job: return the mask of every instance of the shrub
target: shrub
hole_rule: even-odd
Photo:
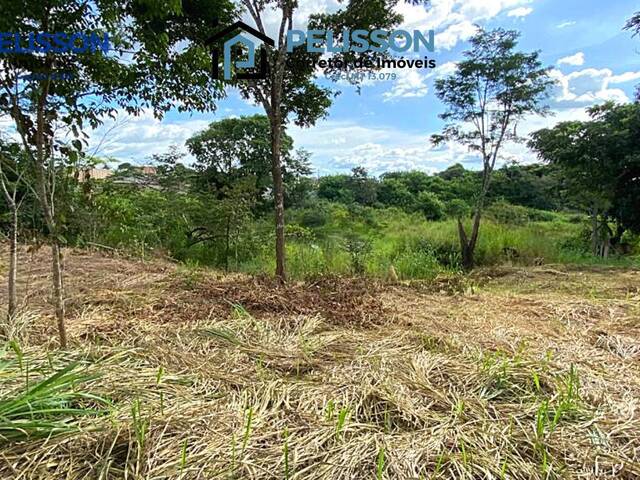
[[[434,193],[430,192],[420,192],[417,198],[415,208],[424,215],[427,220],[434,220],[432,221],[441,220],[444,216],[444,205]]]
[[[527,208],[520,206],[512,205],[507,202],[499,201],[494,203],[486,209],[485,217],[491,219],[498,223],[514,225],[523,225],[528,222]]]
[[[457,219],[458,218],[465,218],[470,214],[471,210],[470,206],[463,200],[459,199],[453,199],[446,203],[444,209],[445,212],[448,217]]]

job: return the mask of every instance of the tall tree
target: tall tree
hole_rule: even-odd
[[[61,215],[56,207],[57,182],[66,167],[73,166],[81,155],[87,127],[96,127],[106,115],[114,115],[120,108],[135,115],[148,106],[159,116],[177,103],[182,110],[194,109],[205,110],[212,109],[223,94],[222,85],[209,77],[209,54],[204,44],[215,26],[214,17],[231,19],[236,9],[226,0],[202,0],[198,2],[117,0],[88,1],[82,0],[25,0],[20,2],[4,2],[0,25],[0,32],[16,32],[18,37],[36,32],[95,35],[98,39],[108,34],[112,46],[107,54],[91,49],[83,52],[17,51],[0,56],[0,113],[10,115],[35,172],[36,193],[42,209],[51,244],[53,293],[61,347],[66,345],[62,247],[64,243]],[[66,134],[74,140],[64,142]],[[17,38],[24,44],[25,38]]]
[[[298,126],[307,127],[314,125],[317,120],[326,115],[334,94],[331,89],[321,86],[316,81],[316,63],[322,53],[308,52],[305,45],[295,47],[292,52],[287,52],[286,33],[294,28],[294,18],[299,6],[297,0],[241,0],[261,33],[266,34],[265,25],[266,19],[275,10],[279,18],[275,50],[269,56],[269,73],[266,79],[238,84],[241,92],[246,98],[252,99],[263,107],[270,123],[271,159],[275,203],[276,249],[276,276],[283,283],[286,279],[285,256],[285,233],[284,190],[281,157],[282,136],[290,119]],[[400,22],[402,17],[393,10],[399,0],[349,0],[341,10],[333,14],[311,16],[309,29],[324,29],[333,28],[337,33],[346,28],[351,31],[358,29],[370,30],[390,28]],[[340,57],[344,65],[354,65],[353,61],[358,55],[353,52],[332,53],[333,58]],[[373,56],[370,51],[359,55],[365,57]],[[334,67],[327,67],[324,73],[330,73]],[[337,40],[342,41],[340,32]]]
[[[592,119],[585,122],[573,121],[560,123],[552,128],[540,130],[532,134],[529,145],[544,160],[559,168],[562,174],[565,187],[576,201],[588,211],[591,217],[591,248],[594,255],[607,257],[610,244],[617,244],[626,229],[640,233],[640,217],[638,201],[640,194],[640,104],[615,105],[611,102],[599,106],[591,107],[588,111]],[[615,233],[609,227],[609,220],[615,221],[617,225]]]
[[[253,179],[256,202],[264,203],[269,194],[273,192],[271,165],[270,123],[265,115],[254,115],[237,118],[229,118],[211,123],[207,129],[197,133],[187,140],[186,144],[190,152],[196,159],[194,167],[200,172],[199,181],[220,198],[239,180]],[[293,139],[283,132],[280,154],[283,178],[286,184],[293,183],[296,177],[309,174],[310,170],[305,158],[293,151]]]
[[[463,53],[464,59],[458,63],[455,72],[450,76],[436,81],[435,85],[437,97],[445,103],[446,111],[439,116],[448,123],[441,134],[431,136],[436,145],[448,140],[460,142],[479,154],[482,161],[482,178],[480,190],[476,192],[472,228],[468,234],[462,221],[457,220],[463,267],[470,270],[474,265],[474,254],[478,239],[482,213],[496,163],[505,142],[518,140],[516,128],[517,122],[530,113],[545,114],[548,108],[540,104],[548,94],[548,89],[552,82],[549,78],[547,68],[542,67],[538,52],[524,53],[516,51],[519,32],[500,29],[489,31],[481,29],[471,39],[471,48]]]

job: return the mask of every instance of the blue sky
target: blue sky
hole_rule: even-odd
[[[397,7],[405,17],[403,29],[436,30],[436,52],[423,54],[436,59],[438,67],[434,70],[418,69],[396,70],[397,79],[393,81],[377,81],[364,86],[360,94],[348,86],[340,86],[342,94],[337,97],[326,118],[310,129],[289,128],[296,145],[312,152],[312,165],[317,175],[348,171],[355,166],[362,165],[375,175],[386,171],[416,169],[431,172],[441,170],[454,163],[461,162],[470,169],[478,165],[478,159],[456,143],[435,148],[429,144],[429,136],[441,129],[442,123],[438,116],[443,108],[433,92],[433,79],[452,70],[467,45],[476,23],[486,28],[500,27],[519,30],[522,34],[519,48],[526,51],[540,50],[543,63],[551,67],[553,77],[558,83],[549,103],[555,115],[547,118],[529,117],[518,126],[519,134],[525,134],[564,120],[586,118],[585,107],[607,100],[626,102],[633,98],[635,86],[640,83],[640,39],[621,29],[624,23],[640,6],[635,0],[617,0],[606,2],[591,0],[433,0],[431,8],[401,4]],[[170,112],[161,123],[148,114],[135,118],[120,117],[116,125],[106,124],[92,135],[93,146],[99,154],[112,156],[123,161],[145,163],[151,154],[164,152],[172,143],[181,146],[189,136],[206,127],[209,122],[228,117],[261,113],[261,109],[239,98],[236,92],[231,91],[215,113],[194,114]],[[338,6],[337,0],[300,0],[300,13],[295,19],[296,28],[304,28],[308,13],[335,10]],[[535,161],[534,155],[523,145],[508,145],[501,161],[514,160],[526,163]],[[267,18],[267,30],[275,28],[277,18]]]

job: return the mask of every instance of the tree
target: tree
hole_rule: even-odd
[[[9,210],[10,218],[8,271],[7,280],[7,294],[8,298],[7,309],[7,325],[8,329],[14,324],[17,311],[17,279],[18,257],[18,230],[19,226],[18,213],[26,195],[20,191],[20,186],[25,180],[26,172],[19,145],[14,143],[8,143],[0,141],[0,190]],[[6,334],[11,333],[7,330]]]
[[[469,205],[460,199],[453,199],[445,204],[445,212],[447,216],[455,219],[459,222],[466,218],[470,213],[470,209]]]
[[[160,154],[155,154],[151,156],[152,163],[157,167],[157,177],[159,185],[165,190],[173,192],[186,192],[190,188],[196,177],[196,172],[191,168],[181,163],[186,154],[173,144],[166,153]],[[121,163],[118,168],[122,167]]]
[[[280,20],[274,51],[269,56],[269,73],[267,79],[238,83],[242,95],[263,106],[270,123],[271,163],[274,191],[276,243],[276,277],[283,283],[286,279],[285,256],[285,234],[284,189],[281,158],[283,135],[287,124],[291,119],[298,126],[309,127],[326,114],[334,95],[331,90],[316,83],[316,63],[322,53],[308,52],[303,45],[294,47],[291,52],[287,52],[286,37],[288,31],[294,29],[293,18],[299,3],[295,0],[241,0],[262,34],[266,34],[264,25],[266,16],[272,16],[275,9]],[[399,0],[349,0],[343,8],[336,13],[311,16],[309,29],[333,29],[338,32],[358,30],[387,29],[400,22],[401,17],[392,10]],[[353,58],[371,56],[372,52],[357,54],[353,52],[332,53],[334,58],[341,58],[343,65],[354,65]],[[324,73],[331,73],[337,67],[327,67]]]
[[[511,204],[545,210],[553,210],[559,208],[561,200],[559,196],[558,187],[559,186],[556,169],[551,166],[542,164],[520,165],[514,162],[506,165],[496,171],[489,197],[493,199],[503,199]]]
[[[638,11],[628,20],[624,28],[633,32],[633,36],[640,36],[640,11]],[[636,97],[639,102],[640,100],[640,84],[637,90]]]
[[[318,195],[320,198],[339,203],[348,204],[355,202],[354,194],[350,187],[350,175],[339,174],[337,175],[329,175],[321,177],[318,182]]]
[[[416,201],[415,208],[424,215],[426,219],[434,221],[441,220],[444,216],[444,205],[437,196],[431,192],[423,191],[418,194]]]
[[[608,172],[608,162],[604,150],[600,148],[601,125],[590,122],[571,121],[561,123],[550,129],[543,129],[532,134],[529,145],[541,158],[562,169],[564,182],[563,187],[579,206],[584,208],[590,213],[592,230],[591,237],[593,255],[605,252],[605,244],[608,245],[609,238],[602,226],[607,223],[606,212],[610,209],[613,191]]]
[[[352,173],[349,179],[349,184],[354,196],[354,199],[357,203],[368,206],[375,204],[377,196],[376,194],[377,186],[377,182],[375,178],[370,178],[365,168],[361,167],[356,167],[352,169]]]
[[[458,228],[463,267],[470,270],[474,265],[474,252],[477,244],[482,213],[496,163],[502,148],[507,141],[518,140],[516,129],[517,122],[530,113],[545,114],[548,109],[540,104],[548,94],[548,89],[552,83],[548,75],[548,69],[542,67],[538,52],[522,53],[515,50],[519,33],[502,29],[487,31],[480,29],[471,40],[471,48],[463,53],[464,59],[457,64],[456,70],[451,76],[435,81],[436,95],[446,104],[446,111],[439,116],[447,122],[442,134],[432,136],[432,140],[436,145],[448,140],[460,142],[479,154],[482,162],[481,186],[474,199],[474,213],[471,231],[467,233],[462,221],[458,220]]]
[[[618,244],[626,228],[640,233],[640,215],[638,205],[640,194],[640,110],[640,104],[616,105],[610,102],[587,109],[592,120],[584,122],[575,121],[558,123],[554,128],[540,130],[532,134],[529,146],[538,153],[539,157],[561,169],[564,186],[575,200],[590,212],[591,219],[592,254],[607,257],[610,245]],[[616,233],[609,229],[609,220],[614,220],[617,224]]]
[[[268,118],[262,114],[237,118],[230,118],[211,123],[207,129],[192,136],[186,143],[190,153],[196,157],[195,169],[200,173],[199,181],[220,198],[238,181],[249,178],[253,179],[256,198],[254,203],[264,201],[266,195],[274,190],[271,172],[271,161],[270,126]],[[309,174],[310,170],[304,154],[294,154],[293,149],[293,140],[288,135],[283,134],[280,147],[280,154],[282,175],[285,184],[293,183],[295,178]]]
[[[415,198],[404,183],[400,179],[392,177],[388,178],[384,175],[378,189],[378,199],[383,205],[396,207],[409,210],[414,203]]]
[[[92,48],[82,53],[32,52],[3,55],[0,59],[0,112],[12,118],[26,154],[34,170],[36,195],[41,206],[51,246],[53,293],[60,345],[66,348],[62,247],[64,243],[62,218],[57,207],[57,182],[69,167],[73,168],[81,155],[87,127],[96,127],[106,115],[115,115],[118,107],[135,115],[148,106],[159,117],[178,101],[181,109],[209,110],[223,94],[222,85],[209,77],[210,63],[205,41],[212,33],[215,16],[229,20],[236,12],[228,0],[203,0],[196,4],[155,0],[140,2],[134,0],[89,2],[82,0],[51,0],[43,3],[37,0],[26,0],[21,2],[4,2],[0,25],[1,32],[52,32],[82,33],[104,39],[107,33],[111,43],[108,53]],[[65,135],[71,136],[73,140],[64,142]]]
[[[430,177],[427,173],[420,171],[408,171],[406,172],[387,172],[382,175],[383,180],[396,179],[405,185],[411,194],[415,196],[422,192],[429,191],[432,189],[434,177]]]

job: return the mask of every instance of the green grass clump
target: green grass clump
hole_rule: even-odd
[[[107,400],[80,389],[83,383],[93,380],[96,376],[83,373],[78,363],[72,363],[42,379],[32,382],[28,377],[34,373],[28,371],[28,363],[23,360],[21,351],[16,359],[0,359],[0,376],[5,384],[11,381],[19,380],[24,376],[24,383],[18,387],[2,393],[0,397],[0,443],[9,443],[28,439],[43,438],[79,431],[78,421],[80,417],[104,414],[106,410],[100,407],[108,404]]]

